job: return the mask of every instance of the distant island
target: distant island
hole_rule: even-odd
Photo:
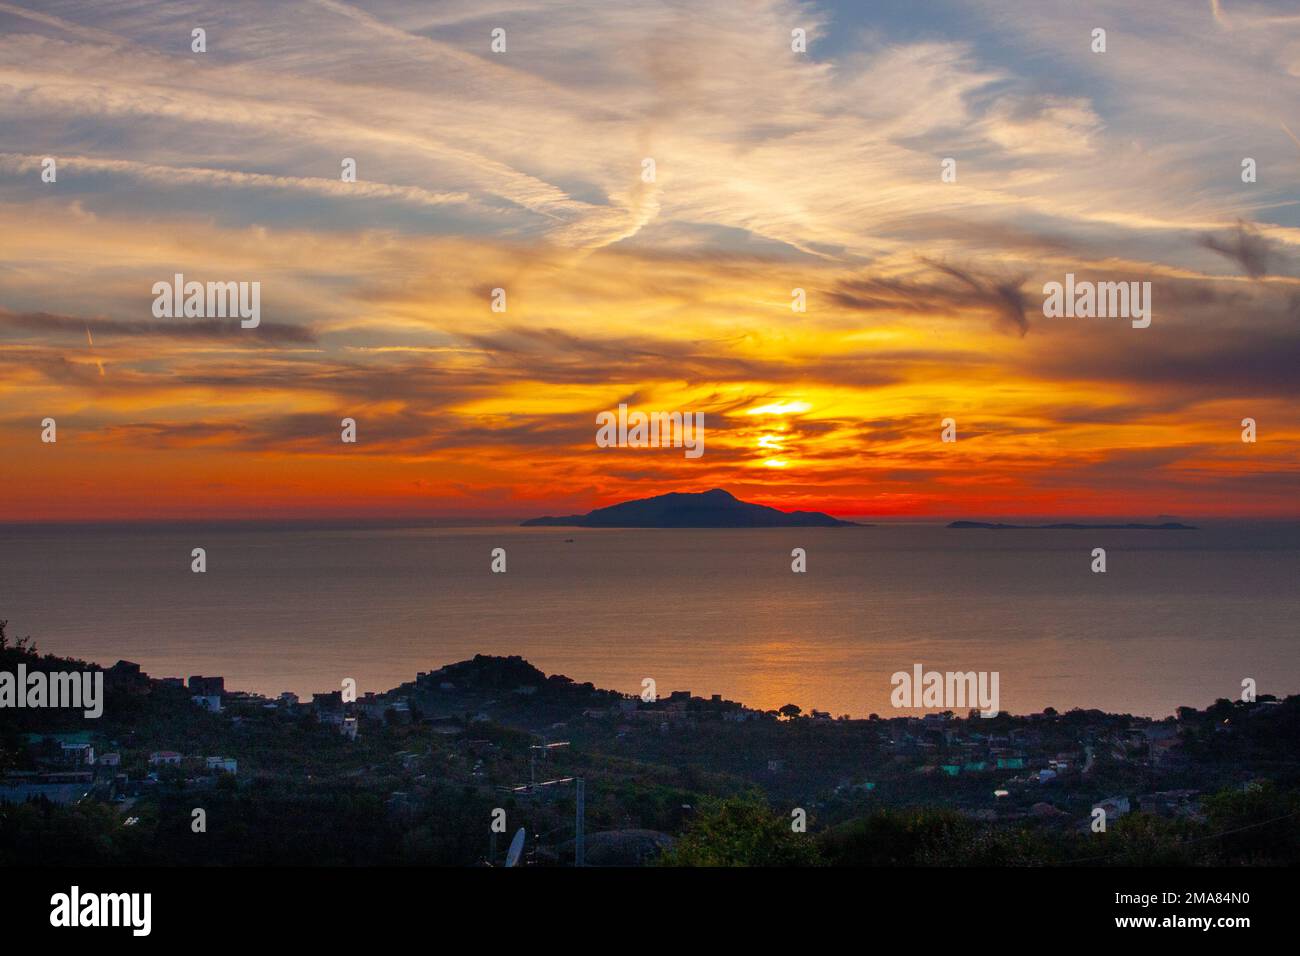
[[[1043,525],[1020,525],[959,520],[950,523],[947,528],[971,529],[969,528],[998,530],[1013,529],[1046,530],[1198,530],[1193,526],[1172,522],[1157,524],[1131,523],[1121,524],[1098,524],[1062,523]]]
[[[522,522],[522,526],[564,526],[598,528],[709,528],[832,527],[861,526],[854,522],[840,520],[823,513],[805,511],[785,512],[769,507],[741,501],[725,490],[713,489],[702,493],[672,493],[631,501],[593,510],[583,515],[539,517]]]

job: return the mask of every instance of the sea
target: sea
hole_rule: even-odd
[[[892,715],[893,674],[915,670],[997,673],[1001,709],[1017,713],[1084,708],[1163,718],[1182,705],[1205,707],[1218,698],[1238,699],[1248,678],[1262,695],[1300,693],[1300,524],[1219,522],[1184,531],[950,529],[941,524],[893,523],[868,527],[724,530],[252,525],[168,526],[11,525],[0,529],[0,614],[11,638],[30,636],[41,651],[110,665],[121,658],[138,663],[153,677],[223,676],[227,689],[269,694],[336,691],[347,677],[362,691],[386,691],[424,672],[481,654],[522,656],[544,671],[627,693],[640,693],[649,678],[660,697],[679,689],[771,710],[789,703],[841,716]],[[192,572],[193,549],[205,550],[206,572]],[[793,549],[804,549],[806,572],[793,572]],[[505,573],[492,571],[494,549],[504,549]],[[1106,572],[1094,572],[1096,548],[1105,549]]]

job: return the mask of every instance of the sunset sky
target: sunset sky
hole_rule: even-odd
[[[1297,516],[1300,487],[1300,16],[1294,3],[1176,0],[811,3],[516,2],[80,3],[0,3],[0,520],[364,516],[520,517],[578,511],[650,494],[724,487],[745,500],[851,516]],[[692,461],[678,449],[598,449],[595,415],[618,407],[704,412],[707,453]],[[178,273],[195,280],[261,282],[261,326],[242,330],[237,319],[154,318],[152,286]],[[1154,320],[1044,318],[1042,285],[1065,277],[1151,282]],[[341,418],[357,419],[358,443],[340,442]],[[942,418],[956,419],[958,442],[939,442]],[[1258,443],[1241,442],[1242,418],[1258,421]],[[58,443],[41,443],[43,418],[57,419]],[[343,158],[356,158],[358,182],[340,181]],[[790,51],[793,28],[807,30],[808,52]],[[940,182],[943,158],[957,160],[957,182]],[[1242,158],[1256,160],[1259,181],[1242,183]],[[193,28],[206,30],[207,53],[190,52]],[[1107,52],[1091,52],[1093,28],[1107,29]],[[57,159],[57,182],[42,182],[43,158]],[[490,309],[491,289],[506,289],[507,311]],[[495,27],[506,30],[507,52],[489,50]],[[791,311],[793,288],[806,290],[807,312]]]

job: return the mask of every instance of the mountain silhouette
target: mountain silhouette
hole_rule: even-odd
[[[725,490],[713,489],[702,493],[670,493],[649,498],[634,500],[594,510],[582,515],[539,517],[522,522],[522,526],[560,526],[622,528],[731,528],[754,527],[831,527],[858,526],[853,522],[839,520],[820,512],[796,511],[786,513],[770,507],[741,501]]]

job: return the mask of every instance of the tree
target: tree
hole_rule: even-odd
[[[810,866],[821,864],[820,856],[813,838],[806,833],[795,833],[792,828],[791,817],[774,810],[756,797],[737,797],[705,803],[675,845],[661,856],[659,863],[670,866]]]

